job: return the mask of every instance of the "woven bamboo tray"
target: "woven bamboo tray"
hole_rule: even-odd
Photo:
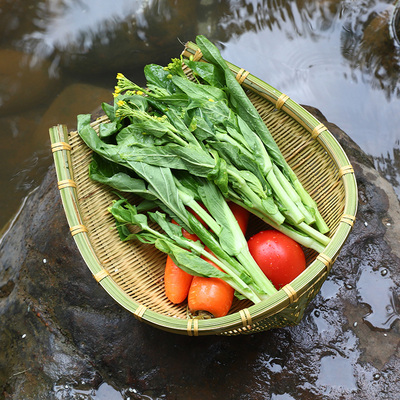
[[[206,335],[233,335],[253,333],[298,324],[307,306],[319,291],[354,223],[357,207],[357,187],[353,169],[345,153],[328,129],[303,108],[287,96],[244,70],[227,63],[244,88],[274,137],[287,161],[318,205],[321,213],[330,228],[330,242],[321,254],[306,249],[307,268],[300,276],[266,300],[256,305],[248,301],[235,300],[229,315],[220,318],[206,319],[195,319],[188,317],[186,304],[176,305],[169,302],[164,293],[163,276],[166,256],[151,246],[135,242],[121,242],[115,229],[113,217],[107,212],[107,208],[116,197],[107,187],[88,179],[88,168],[91,158],[91,152],[76,132],[70,132],[61,124],[50,129],[51,142],[60,193],[71,233],[87,265],[97,282],[123,307],[130,311],[138,319],[163,330],[191,336]],[[183,52],[183,56],[205,61],[196,45],[188,42]],[[267,227],[255,217],[250,220],[249,235]],[[108,118],[104,116],[91,123],[95,129]]]

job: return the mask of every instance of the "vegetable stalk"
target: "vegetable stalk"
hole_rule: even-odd
[[[110,120],[109,124],[100,124],[99,134],[91,127],[89,115],[78,115],[78,133],[95,154],[89,170],[91,178],[123,192],[132,192],[145,200],[135,208],[122,198],[109,209],[116,219],[118,230],[123,240],[135,239],[150,243],[170,256],[178,266],[193,275],[219,277],[233,286],[240,298],[246,297],[256,304],[277,291],[260,269],[250,254],[245,238],[232,212],[227,204],[227,200],[233,201],[306,247],[322,252],[330,239],[324,235],[327,227],[318,211],[315,203],[304,189],[282,155],[265,124],[227,66],[216,47],[203,36],[198,36],[197,42],[205,57],[211,64],[190,61],[185,61],[195,74],[196,82],[190,81],[183,72],[181,60],[175,59],[166,67],[149,65],[144,69],[148,87],[143,88],[118,73],[113,105],[102,105]],[[184,238],[172,219],[186,230],[195,234],[210,252],[197,242]],[[165,233],[150,228],[147,218],[157,223]],[[133,233],[127,231],[126,224],[137,225],[141,231]],[[210,228],[211,232],[195,218],[189,210],[195,212]],[[221,271],[200,257],[208,259],[217,265]],[[158,212],[150,212],[150,208],[159,208]]]

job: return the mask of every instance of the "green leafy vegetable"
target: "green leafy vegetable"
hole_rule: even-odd
[[[174,59],[166,68],[152,64],[145,67],[146,90],[118,73],[113,105],[103,104],[103,110],[111,121],[100,125],[99,134],[91,127],[89,115],[78,115],[78,133],[95,154],[89,172],[92,179],[124,192],[134,193],[145,200],[135,208],[122,198],[109,209],[116,219],[120,237],[124,240],[134,239],[149,243],[171,256],[175,263],[191,274],[218,277],[225,280],[235,288],[239,296],[248,298],[256,303],[274,293],[275,289],[251,257],[245,238],[226,201],[234,201],[301,244],[321,252],[330,240],[325,235],[327,228],[310,196],[306,192],[285,160],[260,116],[214,45],[203,36],[197,36],[197,43],[208,63]],[[170,223],[172,218],[185,229],[196,234],[211,254],[201,245],[183,237],[176,225]],[[182,68],[183,62],[192,70],[195,81],[188,80]],[[159,225],[163,233],[153,230],[148,224],[148,218]],[[209,258],[225,272],[218,271],[199,256]],[[195,212],[212,230],[207,230],[189,211]],[[130,232],[127,225],[136,225],[140,231]],[[158,207],[158,212],[148,211]]]

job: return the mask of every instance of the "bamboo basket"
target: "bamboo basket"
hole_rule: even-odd
[[[354,223],[357,209],[357,189],[354,171],[344,151],[326,127],[292,99],[244,70],[227,63],[244,89],[268,127],[286,159],[306,189],[317,203],[320,211],[329,227],[331,240],[321,254],[305,248],[307,267],[302,274],[271,297],[256,305],[246,300],[235,300],[229,315],[220,318],[202,319],[191,318],[188,314],[186,304],[176,305],[169,302],[164,293],[163,274],[166,256],[151,246],[135,242],[121,242],[115,229],[113,217],[107,212],[107,208],[116,197],[109,188],[88,179],[88,166],[91,160],[91,151],[80,138],[77,132],[69,132],[64,124],[50,128],[51,142],[60,194],[71,233],[82,256],[95,279],[116,302],[129,311],[139,320],[166,331],[190,336],[209,335],[234,335],[254,333],[282,327],[295,325],[299,323],[309,302],[315,297],[329,273],[336,258]],[[201,53],[194,43],[188,42],[182,56],[204,61]],[[251,217],[248,235],[267,228],[259,219]],[[108,119],[105,115],[91,123],[95,130],[100,124]]]

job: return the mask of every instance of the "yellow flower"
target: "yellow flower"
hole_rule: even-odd
[[[117,103],[118,106],[121,107],[125,104],[124,103],[122,100],[119,100]]]
[[[117,79],[121,79],[125,78],[123,74],[122,73],[118,73],[117,75]]]
[[[139,90],[135,93],[138,95],[143,95],[143,92]]]
[[[216,101],[211,98],[207,99],[211,102],[215,102]]]
[[[121,88],[117,86],[115,86],[114,90],[115,88],[115,93],[117,93],[117,94],[121,92]]]

